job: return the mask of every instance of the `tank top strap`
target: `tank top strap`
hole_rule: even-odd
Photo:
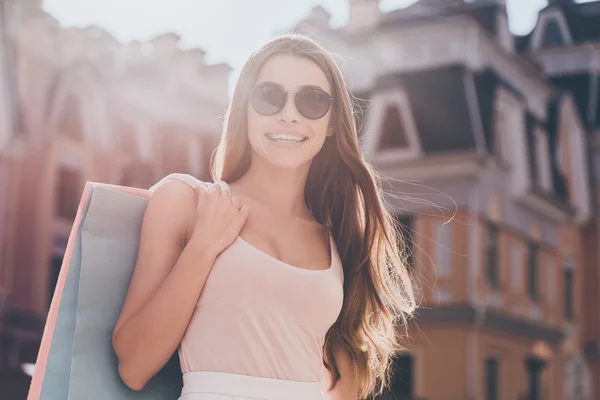
[[[174,180],[178,180],[188,184],[191,188],[195,189],[200,186],[208,187],[209,185],[208,183],[200,180],[191,175],[182,173],[171,173],[163,178],[155,184],[148,190],[153,193],[157,188],[163,184],[168,181]]]

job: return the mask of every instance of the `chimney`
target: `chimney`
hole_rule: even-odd
[[[318,5],[312,8],[309,18],[309,22],[310,21],[318,27],[324,29],[329,27],[330,22],[331,18],[331,14],[325,9],[322,6]]]
[[[381,12],[379,6],[380,0],[347,0],[349,7],[349,15],[346,29],[351,30],[358,30],[367,29],[374,26],[378,23],[382,13]]]

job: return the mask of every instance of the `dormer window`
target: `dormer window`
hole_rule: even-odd
[[[558,23],[556,20],[551,20],[546,23],[544,28],[542,40],[542,47],[554,47],[562,45],[565,43],[562,32]]]
[[[403,149],[409,146],[408,139],[406,134],[405,125],[402,120],[400,112],[396,105],[387,105],[383,119],[383,125],[378,147],[378,150],[397,149]]]
[[[365,151],[372,162],[396,162],[416,158],[421,152],[421,147],[407,94],[402,89],[396,89],[377,94],[371,99],[373,106],[372,110],[368,113],[365,123]]]
[[[573,41],[568,23],[564,14],[560,9],[553,9],[541,13],[539,17],[537,26],[532,34],[531,45],[531,50],[534,51],[546,48],[553,48],[561,46],[571,45]]]

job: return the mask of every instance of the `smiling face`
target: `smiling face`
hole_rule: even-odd
[[[248,106],[248,136],[253,158],[257,157],[276,167],[283,168],[299,168],[309,166],[311,161],[322,148],[327,136],[332,131],[328,129],[331,118],[331,86],[322,70],[312,61],[302,57],[287,55],[275,55],[265,63],[254,86]],[[288,92],[286,100],[284,92]]]

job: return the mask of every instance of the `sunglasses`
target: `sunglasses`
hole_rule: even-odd
[[[294,103],[299,113],[305,118],[314,120],[321,118],[328,112],[333,100],[332,96],[323,90],[318,88],[307,88],[297,92],[285,92],[280,86],[273,84],[264,84],[256,87],[250,92],[250,101],[252,106],[257,113],[264,116],[271,116],[276,114],[282,110],[286,104],[289,94],[294,94]]]

